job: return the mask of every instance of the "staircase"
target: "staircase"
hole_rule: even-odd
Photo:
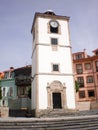
[[[0,130],[98,130],[98,115],[91,115],[89,116],[80,116],[66,117],[68,116],[64,117],[48,118],[12,118],[2,119],[1,117],[0,122]]]
[[[58,109],[54,109],[42,115],[41,117],[67,117],[65,116],[69,117],[78,116],[83,116],[88,115],[86,116],[93,115],[98,115],[98,109],[94,110],[89,110],[81,111],[77,111],[73,110],[75,111],[71,110]]]

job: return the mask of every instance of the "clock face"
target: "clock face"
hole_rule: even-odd
[[[51,23],[50,24],[53,28],[57,28],[58,26],[58,22],[53,20],[49,22]]]

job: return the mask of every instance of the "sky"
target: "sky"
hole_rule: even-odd
[[[47,10],[52,10],[58,15],[64,16],[68,16],[70,17],[69,26],[70,30],[70,34],[72,49],[72,53],[82,51],[84,50],[82,49],[86,49],[86,51],[89,55],[93,55],[92,51],[98,48],[98,0],[0,0],[0,72],[6,70],[7,70],[11,67],[17,68],[32,64],[31,63],[32,45],[32,40],[31,29],[35,12],[39,12],[43,13]]]

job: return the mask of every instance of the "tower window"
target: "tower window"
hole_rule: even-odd
[[[58,27],[55,28],[50,26],[50,32],[53,33],[58,33]]]
[[[50,23],[50,32],[53,33],[58,33],[58,31],[59,23],[57,21],[53,20],[51,20]]]
[[[59,65],[57,64],[53,64],[53,71],[59,71]]]
[[[58,43],[58,39],[56,38],[51,38],[51,44],[53,45],[57,45]]]

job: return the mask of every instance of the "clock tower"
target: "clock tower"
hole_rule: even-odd
[[[72,56],[69,32],[69,17],[56,15],[53,11],[47,11],[44,13],[35,13],[34,20],[32,26],[31,32],[33,37],[32,50],[32,102],[32,110],[34,110],[36,114],[36,116],[41,116],[41,114],[45,114],[47,112],[57,109],[62,109],[66,110],[71,109],[75,109],[75,91],[74,80],[73,71]]]

